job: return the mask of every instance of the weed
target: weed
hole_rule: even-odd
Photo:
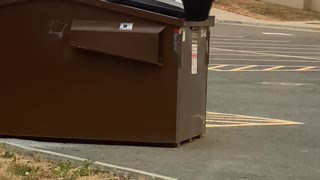
[[[28,157],[21,155],[12,153],[8,151],[0,146],[0,180],[22,179],[23,180],[37,180],[48,179],[75,180],[83,178],[95,180],[96,179],[105,179],[110,177],[113,179],[118,179],[118,177],[114,176],[109,172],[105,171],[101,171],[92,167],[94,161],[87,160],[80,166],[73,166],[70,161],[61,161],[58,163],[51,163],[46,160],[42,159],[40,155],[35,154]]]
[[[94,169],[91,167],[94,162],[95,161],[90,160],[86,160],[83,164],[78,170],[78,172],[79,176],[83,177],[84,176],[89,176],[95,173]]]
[[[69,176],[67,175],[71,173],[70,172],[72,169],[72,165],[70,161],[65,162],[61,161],[56,165],[56,166],[52,168],[52,173],[60,177],[64,177]]]
[[[28,165],[18,164],[13,164],[10,169],[12,170],[14,175],[21,176],[30,176],[28,175],[36,173],[41,169],[38,167],[36,168]]]
[[[2,155],[0,156],[3,158],[10,159],[15,157],[15,154],[11,152],[7,151]]]

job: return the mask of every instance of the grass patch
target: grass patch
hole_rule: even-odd
[[[102,180],[100,179],[109,180],[126,180],[126,178],[113,175],[107,172],[96,169],[93,166],[93,161],[89,160],[85,161],[81,166],[75,166],[69,161],[61,161],[57,163],[52,163],[48,161],[35,156],[32,157],[20,155],[6,150],[5,148],[0,146],[0,180],[44,180],[42,179],[51,180]]]
[[[311,11],[297,9],[271,3],[267,3],[260,0],[217,0],[215,6],[215,7],[232,12],[252,17],[259,19],[267,20],[288,21],[320,21],[320,13]]]
[[[82,166],[78,169],[78,172],[79,176],[83,177],[84,176],[91,176],[89,175],[97,173],[99,172],[91,167],[94,162],[90,160],[86,160]]]
[[[15,154],[11,152],[7,151],[5,153],[0,156],[2,158],[10,159],[15,157]]]
[[[21,176],[30,176],[28,175],[33,174],[37,173],[40,169],[41,168],[37,167],[36,168],[32,166],[24,164],[20,164],[17,163],[13,164],[10,168],[10,169],[14,175]]]

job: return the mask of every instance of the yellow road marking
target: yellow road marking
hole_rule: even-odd
[[[233,119],[232,121],[236,120],[236,121],[251,122],[267,122],[265,123],[272,122],[288,122],[283,120],[267,119],[269,120],[259,119],[247,118],[231,117],[225,118],[217,117],[214,119],[218,120]]]
[[[306,72],[319,72],[320,70],[320,69],[316,69],[312,70],[307,70],[303,71],[293,70],[275,70],[271,71],[257,70],[248,70],[236,71],[239,72],[301,72],[299,73]],[[231,71],[229,70],[223,70],[213,69],[213,71],[229,72]]]
[[[211,67],[210,66],[209,70],[217,70],[217,68],[222,68],[227,66],[229,65],[219,65]]]
[[[304,68],[299,69],[296,71],[305,71],[310,70],[315,68],[317,67],[306,67]]]
[[[251,116],[243,115],[231,114],[225,113],[209,112],[207,112],[207,115],[215,115],[221,117],[234,117],[243,118],[254,119],[254,121],[265,120],[270,120],[275,121],[273,120],[282,121],[288,121],[286,120],[275,119],[260,117]]]
[[[211,120],[207,120],[207,122],[221,123],[225,123],[240,124],[246,124],[246,122],[234,121],[224,120],[226,121],[222,120],[213,120],[215,121]]]
[[[235,124],[219,125],[213,125],[207,124],[206,127],[209,128],[226,127],[242,127],[259,126],[277,126],[294,125],[300,125],[302,124],[294,123],[246,123],[244,124]]]
[[[229,70],[231,71],[239,71],[252,68],[258,66],[256,65],[251,65],[247,66],[233,69]]]
[[[207,119],[211,120],[212,119],[224,120],[229,118],[230,119],[236,120],[239,121],[244,121],[261,122],[276,122],[274,121],[281,122],[288,122],[285,120],[273,119],[257,117],[248,117],[240,115],[228,116],[224,116],[219,114],[219,115],[214,114],[213,113],[214,117],[210,117],[208,114]]]
[[[263,70],[265,71],[270,71],[280,69],[284,67],[285,66],[274,66],[276,67],[273,67],[269,68]]]
[[[207,123],[206,127],[208,128],[223,127],[236,127],[257,126],[267,126],[286,125],[301,125],[305,123],[284,120],[259,117],[231,114],[221,113],[211,112],[207,112]]]

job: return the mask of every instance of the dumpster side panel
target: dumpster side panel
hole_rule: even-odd
[[[176,55],[173,50],[173,27],[169,26],[160,34],[160,48],[159,52],[163,66],[159,66],[97,52],[74,48],[70,44],[70,27],[73,19],[99,21],[150,22],[143,19],[72,1],[64,1],[37,0],[5,6],[0,6],[0,20],[1,24],[0,35],[1,41],[0,45],[1,53],[0,80],[1,84],[0,93],[1,104],[0,111],[0,135],[11,136],[63,138],[95,140],[128,141],[154,143],[176,143],[177,64]]]
[[[208,57],[209,31],[210,27],[196,27],[196,30],[192,30],[191,27],[186,27],[182,29],[181,63],[181,67],[179,68],[178,79],[178,108],[177,141],[181,142],[196,137],[201,136],[205,131],[207,89]]]

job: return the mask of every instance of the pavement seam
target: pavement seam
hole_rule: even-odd
[[[138,180],[180,180],[175,178],[161,175],[140,170],[129,168],[119,166],[101,162],[97,161],[96,160],[93,164],[94,167],[111,172],[111,173],[126,176],[124,177],[134,178]],[[50,151],[22,145],[10,142],[2,141],[0,141],[0,145],[2,145],[10,150],[14,151],[18,151],[22,153],[23,154],[30,155],[39,154],[45,157],[46,159],[51,160],[69,160],[77,164],[81,164],[87,160],[89,159],[87,159],[55,152]]]
[[[320,33],[320,28],[306,27],[300,26],[288,25],[284,25],[272,24],[257,22],[245,22],[239,21],[221,20],[217,19],[214,21],[218,24],[235,25],[251,26],[258,27],[270,28],[279,29],[289,30],[300,31],[311,32],[315,32]]]

